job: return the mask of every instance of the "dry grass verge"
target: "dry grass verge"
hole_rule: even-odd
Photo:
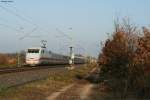
[[[76,82],[76,80],[75,76],[78,75],[83,76],[85,75],[93,69],[96,65],[94,64],[90,64],[86,65],[81,66],[83,67],[76,68],[73,70],[68,70],[61,73],[51,73],[49,77],[45,79],[37,81],[17,87],[13,87],[8,89],[6,89],[2,87],[0,93],[0,99],[3,100],[43,100],[53,92],[57,91],[58,90],[62,87],[70,84]]]

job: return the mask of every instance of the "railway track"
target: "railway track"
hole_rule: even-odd
[[[15,67],[9,68],[11,67],[6,67],[0,68],[0,75],[3,74],[11,73],[20,72],[33,70],[37,70],[44,69],[52,68],[56,67],[54,68],[59,67],[57,68],[62,67],[64,67],[64,65],[68,66],[70,64],[61,64],[63,65],[60,64],[58,65],[52,65],[38,66],[27,66]],[[83,65],[81,64],[74,64],[77,65]]]
[[[23,66],[21,67],[16,67],[12,68],[8,67],[4,68],[0,68],[0,75],[3,74],[11,73],[20,72],[32,70],[37,70],[49,68],[53,67],[55,66]],[[58,65],[55,67],[59,67],[58,66],[60,67],[62,65]]]

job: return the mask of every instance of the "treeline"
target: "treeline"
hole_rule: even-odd
[[[16,53],[0,53],[0,66],[7,65],[16,65],[17,63],[18,58],[18,54]],[[22,64],[25,62],[25,52],[21,52],[19,55],[19,58]]]
[[[8,54],[0,53],[0,65],[12,64],[16,64],[17,60],[16,62],[17,58],[16,60],[16,54]]]
[[[150,31],[147,27],[143,27],[139,30],[135,25],[131,24],[129,20],[124,20],[120,23],[121,22],[115,22],[115,29],[111,37],[109,37],[103,45],[102,51],[103,52],[99,54],[98,63],[99,61],[100,71],[100,77],[102,82],[107,81],[107,84],[111,90],[115,93],[119,93],[120,98],[125,98],[127,95],[129,91],[134,91],[138,96],[143,97],[150,95],[148,93],[150,74]]]

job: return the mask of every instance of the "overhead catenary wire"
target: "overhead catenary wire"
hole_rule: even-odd
[[[9,23],[11,22],[6,19],[2,17],[0,17],[0,21],[8,24]],[[19,28],[23,27],[22,28],[24,27],[18,23],[15,22],[15,24],[18,24],[16,25],[21,27]],[[14,25],[13,24],[13,26],[14,26]]]
[[[34,28],[35,26],[38,27],[33,23],[32,23],[28,20],[15,12],[7,8],[2,6],[1,4],[0,7],[1,8],[7,12],[12,14],[21,20],[31,24],[32,25],[34,25]],[[35,32],[35,28],[33,30],[32,28],[31,32],[25,33],[27,32],[22,31],[21,28],[24,29],[24,27],[20,25],[18,26],[20,26],[20,30],[13,27],[9,25],[4,24],[0,24],[0,25],[5,27],[10,28],[20,33],[24,33],[25,35],[23,36],[27,36],[29,34],[34,33],[32,32],[34,30]],[[19,38],[20,39],[23,37]],[[4,21],[4,20],[3,19],[3,21]],[[6,23],[6,20],[5,21]]]
[[[32,33],[38,29],[36,28],[33,29],[29,32],[27,33],[23,36],[19,38],[19,40],[23,40],[25,38],[30,36],[31,34]]]
[[[25,34],[25,32],[23,31],[24,27],[18,24],[18,26],[14,27],[14,25],[9,25],[9,24],[6,24],[6,23],[9,23],[10,22],[3,18],[0,18],[0,22],[2,22],[2,23],[0,23],[0,26],[4,27],[11,30],[16,31],[18,35],[18,33],[24,33]],[[5,24],[4,24],[5,23]],[[18,28],[17,27],[18,27]]]
[[[75,41],[75,40],[73,40],[73,38],[59,29],[57,27],[56,30],[60,34],[60,36],[57,36],[57,38],[61,38],[64,37],[68,39],[71,41],[71,44],[70,45],[71,47],[74,46],[75,49],[80,49],[80,50],[83,50],[84,52],[86,52],[86,49],[85,49],[86,48],[80,45],[79,43],[81,43],[81,41],[77,41],[77,40]],[[72,31],[72,28],[71,28]],[[75,43],[75,42],[77,42]],[[77,43],[78,42],[78,43]],[[86,55],[86,54],[85,55]]]
[[[0,22],[0,26],[2,26],[9,29],[13,30],[20,33],[20,32],[24,33],[24,31],[22,31],[12,26],[5,24],[1,24]]]
[[[49,31],[42,29],[44,28],[39,27],[39,25],[35,23],[33,23],[32,18],[28,16],[27,16],[24,14],[20,14],[19,10],[15,7],[9,4],[10,3],[5,3],[10,7],[8,8],[9,7],[5,7],[1,5],[0,4],[0,8],[11,14],[15,16],[21,20],[30,24],[34,26],[34,27],[31,31],[26,33],[18,29],[15,31],[19,32],[19,31],[24,33],[25,35],[19,38],[20,39],[24,39],[26,37],[31,37],[29,36],[34,37],[41,37],[39,36],[32,36],[30,35],[38,29],[45,31],[47,33],[51,33]],[[73,43],[73,38],[70,36],[61,31],[57,28],[56,29],[60,34],[61,32],[62,37],[66,37],[70,40],[71,40],[72,45],[71,43],[72,47],[74,45],[72,44],[77,45],[79,44],[75,43]],[[82,46],[80,46],[80,49],[84,50],[86,49]],[[11,7],[13,9],[8,9]],[[71,29],[72,31],[72,28]]]
[[[1,8],[7,12],[12,14],[17,17],[21,20],[26,22],[32,25],[37,27],[37,25],[33,23],[19,14],[1,5],[0,4],[0,8]]]
[[[70,40],[72,40],[72,37],[71,37],[63,32],[57,28],[56,27],[56,31],[59,33],[61,34],[59,35],[63,35],[59,37],[65,37]],[[58,36],[57,35],[57,37],[58,37]]]
[[[30,24],[34,26],[35,27],[36,27],[36,30],[38,26],[34,23],[33,23],[29,20],[16,12],[14,12],[14,11],[7,8],[1,5],[0,4],[0,8],[1,8],[7,12],[15,16],[21,20]],[[34,27],[29,34],[29,31],[28,33],[22,32],[26,34],[23,36],[26,36],[34,32],[31,32],[34,30],[35,32],[35,28]],[[20,39],[23,37],[19,38]]]
[[[34,23],[32,18],[24,14],[20,13],[18,9],[15,7],[7,3],[5,4],[10,5],[8,6],[12,8],[11,10],[7,8],[1,5],[0,4],[0,8],[1,8],[6,11],[12,14],[17,17],[21,20],[26,22],[32,25],[38,29],[42,31],[44,31],[44,32],[49,34],[50,32],[37,24],[38,23]],[[14,12],[12,9],[16,10]]]
[[[30,20],[32,23],[33,19],[29,16],[28,16],[25,14],[20,12],[20,9],[19,11],[14,5],[13,7],[10,3],[6,3],[9,7],[15,10],[15,12],[20,14],[21,13],[22,16],[26,17],[26,19]],[[35,24],[35,23],[34,22],[34,24]]]

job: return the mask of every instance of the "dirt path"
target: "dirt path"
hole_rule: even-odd
[[[71,84],[71,85],[63,87],[63,88],[58,91],[53,93],[49,96],[45,99],[47,100],[54,100],[63,93],[67,91],[69,89],[75,85],[73,84]]]
[[[91,94],[91,91],[94,85],[92,84],[89,84],[85,85],[82,89],[81,87],[81,91],[80,96],[81,100],[87,100],[91,97],[88,96]]]
[[[93,89],[95,85],[91,83],[90,83],[86,80],[76,80],[75,83],[68,86],[63,87],[63,88],[58,91],[53,93],[49,96],[45,99],[47,100],[92,100],[91,95],[93,91]],[[94,73],[97,69],[98,68],[93,68],[90,72],[90,73]]]
[[[46,100],[90,100],[89,96],[94,85],[89,83],[81,84],[77,84],[79,83],[75,84],[72,84],[68,86],[64,87],[58,91],[56,92],[55,92],[46,98]]]

